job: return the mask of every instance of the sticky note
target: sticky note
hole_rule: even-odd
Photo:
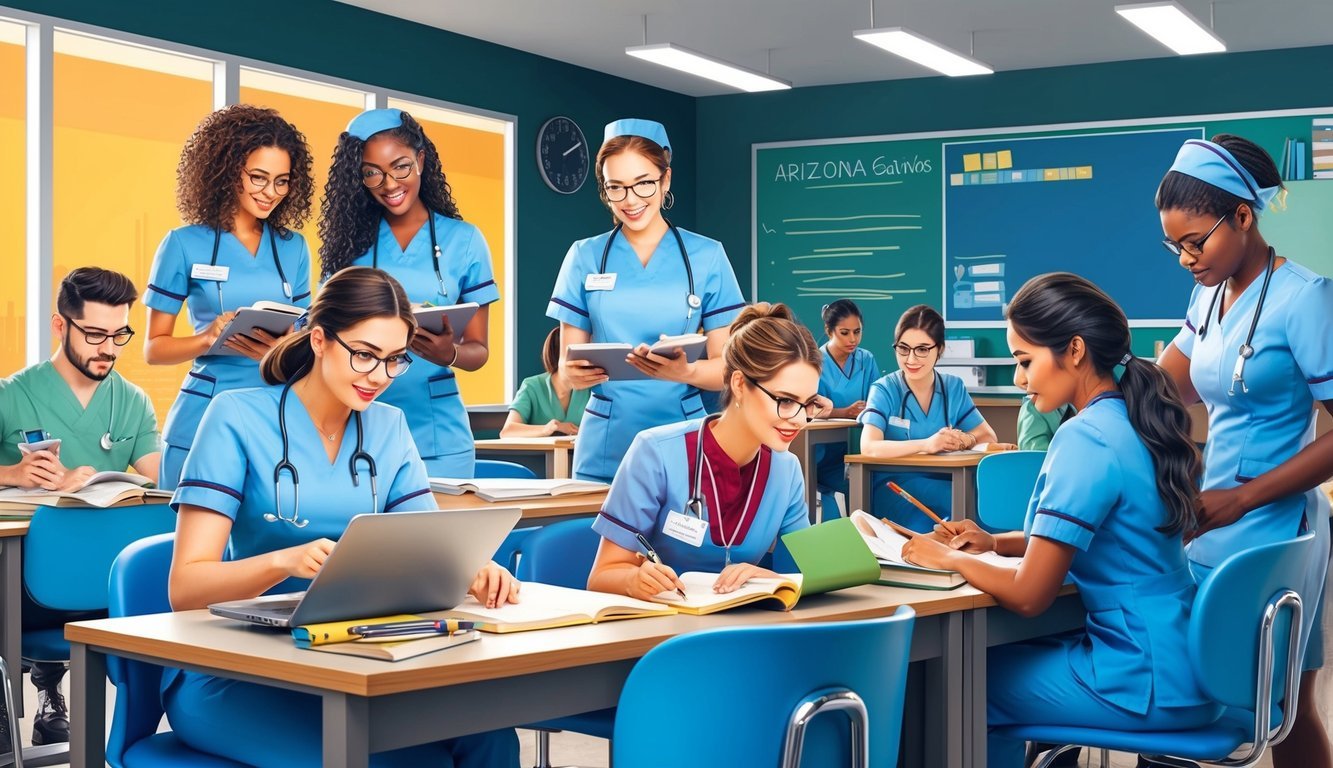
[[[1060,169],[1056,168],[1049,168],[1043,170],[1043,179],[1046,181],[1058,181],[1060,178]]]
[[[1075,168],[1076,176],[1077,179],[1089,179],[1093,178],[1093,171],[1092,166],[1081,166]]]
[[[996,153],[991,152],[982,154],[982,166],[983,170],[996,170]]]
[[[980,153],[963,154],[964,172],[973,172],[982,170]]]
[[[1001,150],[996,153],[997,165],[998,169],[1009,169],[1013,167],[1012,158],[1012,152],[1009,150]]]
[[[955,173],[950,175],[950,186],[962,186],[964,183],[964,174],[960,173]]]

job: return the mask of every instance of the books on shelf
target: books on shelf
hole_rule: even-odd
[[[569,344],[565,357],[570,360],[584,360],[605,370],[607,376],[613,381],[634,380],[645,380],[651,378],[625,360],[636,346],[625,343],[601,343]],[[686,334],[666,337],[650,345],[649,353],[672,358],[683,353],[687,362],[694,362],[702,355],[706,346],[706,336],[699,334]]]
[[[478,310],[480,306],[473,301],[460,304],[447,306],[414,305],[412,311],[420,327],[433,333],[438,334],[443,332],[446,319],[454,335],[459,336]]]
[[[0,489],[0,510],[7,516],[30,516],[37,506],[79,507],[84,506],[104,508],[129,501],[137,500],[143,504],[170,500],[173,492],[147,487],[152,484],[145,476],[123,472],[105,471],[95,474],[77,491],[50,491],[43,489],[26,489],[14,487]]]
[[[521,602],[507,604],[494,608],[487,608],[470,595],[457,607],[437,615],[477,622],[481,631],[492,633],[509,633],[668,615],[677,613],[673,607],[613,594],[563,587],[535,582],[524,582],[520,594]]]
[[[292,628],[293,639],[297,648],[390,661],[398,661],[461,645],[478,640],[480,636],[476,630],[467,630],[448,634],[436,633],[408,638],[396,637],[379,639],[361,638],[347,632],[349,626],[419,620],[422,616],[408,615],[399,615],[372,619],[329,622]]]
[[[857,509],[851,514],[850,520],[855,526],[878,561],[881,572],[878,583],[886,585],[934,589],[954,589],[967,582],[957,571],[926,568],[906,561],[902,555],[902,549],[909,537],[891,524]],[[972,556],[1002,567],[1016,568],[1022,558],[1001,556],[992,551]]]
[[[1314,118],[1312,122],[1311,141],[1311,154],[1313,174],[1314,179],[1333,178],[1333,118]]]
[[[609,490],[609,485],[598,482],[569,479],[487,478],[462,479],[458,478],[430,478],[431,491],[451,495],[460,495],[473,492],[477,497],[490,502],[541,498],[592,493]]]
[[[306,311],[302,308],[270,301],[259,301],[248,307],[239,309],[204,355],[229,355],[234,356],[242,354],[225,346],[226,341],[237,335],[250,335],[258,328],[274,336],[281,336],[291,329],[296,320]]]

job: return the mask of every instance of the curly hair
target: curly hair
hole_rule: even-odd
[[[374,245],[383,209],[362,182],[362,158],[365,142],[345,131],[340,135],[325,188],[318,228],[322,244],[320,251],[321,271],[323,280],[347,266]],[[402,112],[402,126],[375,134],[389,136],[417,152],[425,152],[421,172],[420,198],[429,210],[454,219],[462,218],[443,170],[438,152],[420,124],[406,112]]]
[[[289,192],[274,209],[266,221],[284,236],[303,225],[310,215],[313,190],[312,157],[304,135],[272,109],[238,103],[213,112],[203,119],[183,147],[177,170],[177,207],[185,222],[230,231],[239,206],[238,197],[243,190],[242,172],[249,154],[263,147],[276,147],[286,152],[290,159]]]

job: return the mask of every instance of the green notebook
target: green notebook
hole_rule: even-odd
[[[881,571],[879,563],[850,519],[839,518],[784,535],[782,541],[803,576],[801,595],[818,594],[844,588],[872,583],[880,579]]]

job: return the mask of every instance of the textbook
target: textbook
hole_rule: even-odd
[[[392,661],[398,661],[476,641],[481,637],[476,630],[466,630],[450,634],[432,633],[413,636],[369,639],[352,635],[347,631],[350,626],[419,620],[422,616],[408,615],[397,615],[363,620],[350,620],[301,626],[292,629],[293,639],[297,648]]]
[[[460,495],[471,492],[483,500],[492,502],[552,497],[566,495],[593,493],[609,490],[609,485],[598,482],[569,479],[487,478],[463,479],[459,478],[430,478],[431,491],[451,495]]]
[[[748,604],[763,604],[781,610],[792,610],[801,595],[802,574],[781,574],[780,578],[764,577],[751,579],[735,591],[724,594],[715,593],[712,588],[720,574],[703,572],[685,572],[678,577],[684,585],[685,600],[674,591],[665,591],[655,596],[652,600],[670,606],[680,613],[696,615],[705,615]]]
[[[675,608],[619,595],[563,587],[535,582],[524,582],[521,587],[520,602],[508,604],[493,609],[487,608],[470,595],[456,608],[428,616],[454,618],[477,622],[481,631],[491,633],[508,633],[676,614]]]
[[[292,327],[294,322],[306,311],[299,307],[268,301],[259,301],[249,307],[241,308],[225,327],[204,355],[227,355],[236,356],[242,354],[225,346],[225,342],[234,335],[248,335],[256,329],[261,329],[274,336],[282,336]]]
[[[941,452],[935,455],[945,456],[952,455],[964,455],[1003,452],[1013,449],[1008,447],[1008,444],[1000,443],[978,443],[971,448],[952,451]]]
[[[461,304],[446,306],[414,305],[412,311],[420,327],[433,333],[438,334],[443,332],[446,318],[454,336],[459,336],[468,323],[479,309],[479,305],[473,301]]]
[[[605,370],[607,376],[613,381],[636,380],[646,380],[652,378],[627,362],[626,358],[636,346],[624,343],[582,343],[567,346],[566,358],[572,360],[585,360]],[[652,344],[649,349],[651,353],[671,358],[683,353],[687,362],[695,362],[703,354],[706,344],[706,336],[699,334],[686,334],[664,338]]]
[[[889,524],[858,509],[849,518],[863,537],[867,545],[877,558],[881,568],[881,574],[877,583],[885,585],[948,590],[961,586],[967,582],[960,573],[950,570],[930,569],[910,563],[903,559],[902,548],[909,538]],[[1022,559],[1018,557],[1006,557],[990,551],[972,556],[1002,567],[1015,568]]]
[[[144,476],[121,472],[107,471],[95,474],[78,491],[68,492],[48,491],[44,489],[24,489],[13,487],[0,489],[0,510],[10,516],[23,511],[28,517],[37,506],[79,507],[84,506],[104,508],[135,499],[144,504],[170,500],[174,492],[146,487],[151,482]]]

